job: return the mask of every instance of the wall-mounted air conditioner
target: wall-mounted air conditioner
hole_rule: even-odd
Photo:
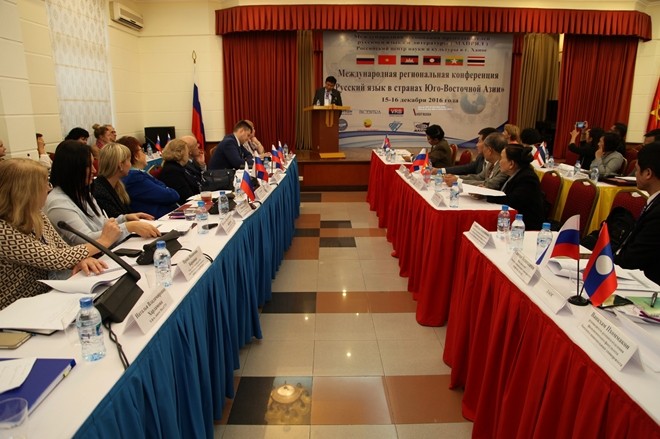
[[[112,20],[137,30],[141,30],[143,28],[144,24],[143,18],[141,14],[137,12],[132,10],[121,3],[117,1],[111,1],[110,4],[111,12],[111,16]]]

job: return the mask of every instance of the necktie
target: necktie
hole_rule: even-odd
[[[488,162],[486,170],[486,180],[490,179],[491,178],[494,166],[492,163]]]
[[[326,91],[325,99],[329,101],[330,99],[330,92]]]

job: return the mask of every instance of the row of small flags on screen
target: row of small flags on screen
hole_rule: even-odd
[[[416,55],[398,55],[398,65],[420,65],[420,60],[422,65],[433,66],[438,66],[442,65],[442,56],[438,55],[426,55],[422,56]],[[444,66],[461,66],[465,65],[474,67],[485,66],[486,60],[486,56],[444,56]],[[383,65],[397,65],[397,55],[366,55],[358,55],[355,62],[359,65],[372,65],[376,64]]]
[[[603,222],[597,241],[586,266],[583,272],[584,289],[590,297],[591,303],[595,306],[599,306],[615,291],[618,286],[607,223]],[[580,215],[574,215],[567,220],[560,230],[554,242],[544,251],[536,262],[538,265],[542,265],[550,258],[562,256],[577,260],[579,259],[580,236]]]

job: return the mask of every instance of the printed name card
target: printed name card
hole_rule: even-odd
[[[525,284],[529,284],[534,276],[536,272],[537,268],[536,264],[532,261],[520,251],[516,251],[512,256],[508,264],[512,269],[521,279]]]
[[[162,288],[153,292],[143,301],[137,305],[138,309],[132,311],[126,326],[124,332],[136,323],[142,333],[146,334],[164,314],[167,309],[172,305],[172,298],[165,288]]]
[[[468,233],[478,247],[483,249],[490,243],[492,243],[492,237],[490,233],[482,226],[478,222],[474,221]]]
[[[220,228],[219,226],[216,232],[217,235],[228,235],[235,226],[236,222],[232,215],[226,215],[220,222]]]
[[[203,267],[206,260],[200,247],[198,246],[197,248],[177,264],[177,265],[187,281],[190,281],[199,270]]]
[[[418,190],[420,191],[424,190],[425,186],[424,182],[422,178],[414,178],[412,182],[413,186]]]
[[[592,309],[586,320],[580,324],[580,330],[586,335],[589,340],[605,357],[617,370],[621,370],[638,350],[638,345],[627,336],[622,330],[615,326],[605,317],[595,309]]]
[[[399,170],[399,172],[405,175],[409,174],[409,169],[403,164],[401,164]]]
[[[252,211],[252,208],[246,199],[240,203],[237,206],[235,210],[241,218],[245,218],[249,215],[250,215]]]
[[[442,196],[440,192],[435,192],[431,199],[432,204],[436,206],[437,207],[446,207],[446,203],[443,196]]]
[[[260,187],[255,190],[255,196],[257,200],[262,201],[265,199],[268,194],[268,190],[266,188],[268,187],[267,183],[266,185],[261,184]]]
[[[566,306],[567,302],[566,298],[564,297],[552,288],[548,288],[539,290],[541,291],[538,297],[545,303],[552,312],[556,314],[562,309]]]

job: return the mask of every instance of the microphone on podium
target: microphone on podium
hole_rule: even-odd
[[[61,229],[66,230],[78,236],[93,245],[123,268],[127,273],[121,276],[117,282],[96,298],[94,302],[101,315],[103,321],[109,321],[113,323],[119,323],[124,320],[144,291],[137,285],[137,281],[141,278],[140,274],[125,261],[110,250],[93,239],[73,228],[63,221],[58,221],[57,226]]]

